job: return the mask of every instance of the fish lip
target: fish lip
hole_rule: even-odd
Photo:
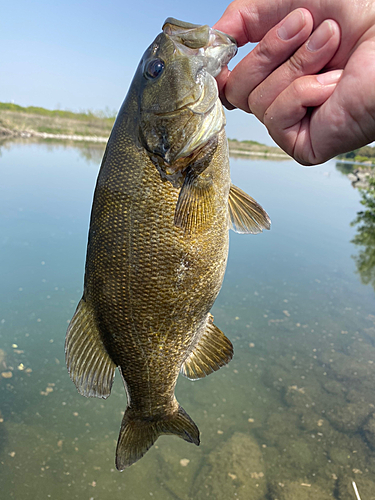
[[[164,23],[162,28],[164,33],[173,43],[176,51],[183,55],[193,57],[201,57],[208,72],[215,77],[219,74],[221,70],[237,53],[237,43],[234,37],[228,34],[205,25],[196,25],[179,21],[169,17]]]
[[[236,54],[238,50],[238,45],[236,39],[232,36],[229,34],[216,29],[215,30],[216,32],[229,38],[232,43],[236,45]],[[232,57],[234,57],[233,55]]]

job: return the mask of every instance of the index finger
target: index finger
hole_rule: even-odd
[[[238,46],[242,46],[249,42],[255,43],[260,41],[268,31],[288,15],[292,11],[301,7],[305,8],[312,13],[314,20],[314,25],[318,25],[326,18],[335,18],[334,6],[329,6],[325,9],[319,9],[319,3],[314,0],[234,0],[227,8],[221,18],[213,27],[232,36],[236,39]]]

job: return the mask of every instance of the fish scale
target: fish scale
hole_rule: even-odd
[[[110,136],[99,173],[93,203],[86,260],[84,292],[67,332],[65,352],[68,371],[81,395],[107,398],[110,393],[116,366],[120,371],[127,395],[127,407],[122,421],[116,453],[116,466],[120,471],[138,461],[161,434],[174,434],[196,445],[200,443],[198,427],[176,400],[174,392],[179,372],[191,379],[202,378],[229,362],[233,353],[232,344],[214,324],[210,310],[221,288],[227,261],[230,227],[243,232],[258,232],[270,226],[268,216],[254,200],[231,184],[227,141],[224,130],[225,119],[219,99],[212,68],[217,72],[234,55],[236,48],[232,38],[212,29],[168,19],[162,32],[144,54]]]
[[[207,232],[187,238],[182,231],[171,224],[173,218],[179,191],[169,183],[160,181],[160,176],[147,155],[143,152],[133,151],[128,162],[129,153],[117,152],[115,147],[114,153],[107,155],[107,166],[114,167],[114,175],[108,176],[105,167],[99,177],[92,217],[105,230],[90,237],[90,246],[86,262],[97,261],[94,275],[88,266],[86,273],[87,300],[92,304],[104,326],[103,330],[136,332],[137,342],[129,349],[127,332],[116,338],[113,346],[111,332],[111,350],[115,351],[116,365],[132,367],[131,371],[125,367],[128,387],[132,386],[131,376],[138,373],[140,353],[138,343],[145,349],[151,348],[148,329],[144,330],[143,324],[147,324],[155,332],[169,333],[169,350],[173,352],[173,369],[166,363],[158,370],[153,393],[156,401],[160,376],[165,380],[171,378],[171,400],[176,378],[186,352],[180,348],[182,336],[186,344],[191,344],[198,320],[192,317],[192,312],[200,321],[202,313],[207,315],[221,284],[228,247],[227,221],[219,216],[220,210],[216,210],[212,223],[215,227],[215,232],[211,232],[211,240]],[[182,302],[179,288],[175,286],[177,274],[183,260],[190,261],[191,273],[185,272],[186,290],[194,289]],[[103,247],[117,250],[110,258],[96,257]],[[100,212],[105,205],[109,207],[103,220],[97,216],[96,206]],[[123,271],[122,282],[126,288],[118,285],[117,268]],[[122,196],[116,204],[111,194],[114,190]],[[104,289],[96,274],[107,277]],[[142,186],[146,178],[149,192],[145,196]],[[129,350],[136,350],[136,355],[129,360]],[[135,398],[144,399],[142,392],[137,391]],[[219,173],[223,170],[223,163],[218,161]],[[227,190],[229,190],[229,175],[221,176],[227,179]],[[217,202],[220,207],[226,202],[226,198]],[[131,318],[124,326],[123,316]],[[127,214],[122,210],[126,198]],[[173,315],[179,317],[179,323],[175,322]],[[209,284],[217,283],[216,289]],[[135,175],[134,164],[138,165]],[[140,220],[144,227],[140,229]]]

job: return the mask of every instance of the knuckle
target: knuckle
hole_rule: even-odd
[[[304,68],[306,64],[305,59],[302,55],[301,53],[297,52],[289,59],[288,63],[288,67],[289,71],[293,74],[297,74],[298,75],[303,74]]]
[[[262,108],[261,103],[261,98],[255,90],[254,92],[253,92],[249,95],[248,100],[248,105],[250,110],[256,117],[262,121],[263,121],[263,114],[261,111]]]
[[[261,64],[269,65],[273,60],[275,56],[274,52],[272,49],[272,44],[270,44],[266,36],[254,49],[253,52],[254,54]]]

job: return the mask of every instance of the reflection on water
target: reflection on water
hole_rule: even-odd
[[[336,169],[343,173],[344,174],[348,174],[352,172],[358,166],[354,163],[353,163],[346,161],[345,162],[341,161],[336,161]]]
[[[357,233],[351,242],[353,243],[361,248],[357,256],[354,257],[358,272],[364,284],[371,284],[375,290],[375,179],[369,179],[369,188],[361,191],[361,203],[364,207],[364,210],[359,211],[356,218],[352,223],[353,226],[357,226]]]
[[[177,387],[177,398],[201,429],[201,447],[196,447],[170,436],[162,436],[142,460],[121,474],[114,469],[114,454],[121,416],[127,402],[118,375],[108,401],[79,397],[65,369],[63,349],[66,326],[81,295],[87,233],[92,196],[102,149],[84,153],[72,147],[26,143],[3,147],[0,163],[0,250],[1,254],[0,317],[0,485],[3,498],[104,499],[218,499],[285,500],[326,499],[353,500],[352,479],[357,484],[362,500],[375,499],[375,326],[374,291],[359,281],[352,255],[356,229],[349,224],[360,209],[360,195],[331,162],[317,168],[305,169],[291,162],[232,160],[232,181],[254,197],[269,211],[273,224],[271,231],[255,237],[231,233],[230,257],[224,285],[213,310],[215,322],[233,342],[236,354],[229,365],[195,384],[181,377]]]

